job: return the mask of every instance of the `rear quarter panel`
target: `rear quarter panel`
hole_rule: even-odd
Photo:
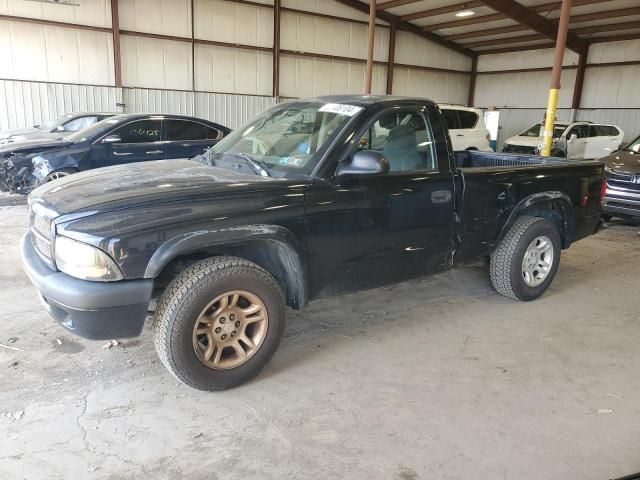
[[[458,174],[458,200],[460,206],[456,232],[458,248],[454,256],[456,262],[465,262],[487,255],[491,252],[505,230],[531,204],[544,206],[544,198],[563,198],[571,204],[570,208],[573,218],[568,220],[573,228],[567,239],[566,246],[595,232],[599,221],[601,210],[600,194],[603,180],[604,166],[596,161],[583,164],[563,164],[555,166],[542,166],[499,168],[494,167],[461,169]]]

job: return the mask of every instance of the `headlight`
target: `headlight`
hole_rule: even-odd
[[[123,279],[123,275],[119,268],[111,258],[104,252],[96,247],[61,236],[57,236],[55,242],[55,256],[56,264],[59,270],[71,276],[82,279],[92,281],[114,281]]]

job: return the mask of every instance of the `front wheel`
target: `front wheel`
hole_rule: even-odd
[[[258,374],[276,351],[285,325],[284,303],[282,290],[272,275],[254,263],[236,257],[214,257],[197,263],[186,269],[171,282],[160,299],[154,321],[154,343],[158,354],[165,367],[180,381],[194,388],[209,391],[222,390],[244,383]]]
[[[535,299],[542,295],[553,279],[558,268],[561,250],[561,244],[559,232],[554,224],[543,218],[528,216],[522,216],[514,224],[500,243],[492,253],[490,259],[490,277],[494,288],[498,293],[511,298],[526,301]]]
[[[46,176],[44,182],[50,182],[67,176],[72,174],[77,173],[77,171],[73,169],[62,169],[52,172]]]

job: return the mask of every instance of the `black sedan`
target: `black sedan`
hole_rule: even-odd
[[[70,135],[63,139],[41,139],[0,146],[0,185],[3,189],[24,193],[41,184],[80,171],[115,165],[152,160],[191,158],[204,152],[230,132],[228,128],[206,120],[176,115],[140,114],[120,114],[97,123],[79,132]]]
[[[28,140],[41,139],[51,139],[62,138],[67,135],[84,129],[98,122],[115,115],[115,113],[85,112],[83,113],[71,113],[63,115],[57,118],[32,127],[17,129],[0,131],[0,145]]]
[[[626,219],[640,220],[640,136],[626,147],[600,160],[605,162],[606,190],[603,206],[603,217],[607,220],[614,216]]]

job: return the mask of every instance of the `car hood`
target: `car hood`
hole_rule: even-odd
[[[637,174],[640,173],[640,154],[622,150],[600,159],[603,162],[614,172]]]
[[[44,208],[50,218],[73,213],[81,216],[150,204],[221,195],[242,194],[254,191],[282,190],[310,182],[290,179],[248,175],[217,167],[204,165],[190,160],[161,160],[121,165],[91,170],[72,175],[60,180],[45,184],[33,190],[30,197],[32,206],[36,208]]]
[[[41,133],[46,133],[46,131],[40,129],[35,127],[30,127],[26,128],[8,130],[0,131],[0,140],[9,138],[15,136],[20,136],[27,135],[40,132]]]
[[[37,148],[48,149],[67,146],[73,142],[66,142],[60,139],[48,137],[50,138],[43,138],[31,139],[23,141],[6,144],[0,146],[0,155],[8,153],[16,153],[22,151],[37,151]]]
[[[535,147],[542,143],[543,140],[542,137],[536,137],[514,136],[507,139],[505,143],[513,145],[528,146]]]

